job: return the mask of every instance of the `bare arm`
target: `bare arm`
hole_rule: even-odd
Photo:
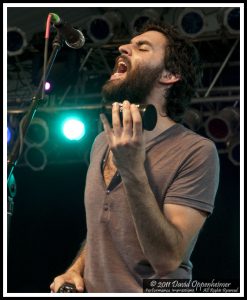
[[[66,270],[68,271],[72,270],[77,272],[81,274],[83,276],[85,264],[86,248],[86,239],[82,244],[80,249],[76,257],[69,268]]]
[[[140,244],[144,253],[159,276],[163,276],[177,269],[177,268],[181,263],[185,253],[192,239],[198,232],[204,223],[206,216],[204,213],[189,207],[180,205],[168,204],[165,205],[164,213],[162,213],[151,190],[146,176],[143,171],[142,177],[140,174],[125,175],[121,177],[123,181],[128,202],[131,211],[137,234]]]
[[[83,292],[84,288],[84,283],[83,276],[85,264],[86,248],[86,239],[82,244],[82,245],[76,257],[71,265],[66,271],[66,272],[54,278],[54,281],[51,283],[50,288],[51,292],[57,292],[60,287],[65,283],[70,283],[74,284],[78,292]]]

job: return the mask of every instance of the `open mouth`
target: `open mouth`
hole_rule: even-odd
[[[114,71],[110,79],[110,80],[114,79],[118,79],[122,77],[126,73],[128,69],[127,65],[124,61],[120,60],[119,60],[115,68],[114,67]]]

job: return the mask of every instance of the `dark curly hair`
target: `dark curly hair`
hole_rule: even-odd
[[[164,65],[168,72],[174,75],[180,75],[181,79],[172,85],[168,90],[165,96],[166,98],[166,104],[164,104],[164,111],[174,120],[180,122],[183,116],[183,115],[190,104],[192,96],[195,94],[196,89],[201,85],[202,73],[201,61],[197,50],[193,44],[187,39],[181,37],[175,27],[168,24],[162,23],[148,23],[137,33],[140,34],[152,30],[160,32],[164,34],[168,41],[165,52]]]

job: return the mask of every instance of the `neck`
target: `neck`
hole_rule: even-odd
[[[170,118],[166,116],[161,116],[157,111],[158,116],[157,117],[157,122],[155,128],[151,131],[145,131],[145,135],[147,139],[148,140],[157,136],[168,129],[169,128],[175,124],[177,123],[171,119]]]
[[[151,131],[146,131],[146,137],[152,137],[152,138],[160,134],[175,124],[177,123],[171,119],[171,118],[167,116],[166,112],[163,111],[164,96],[162,94],[162,97],[148,97],[147,102],[145,103],[154,105],[157,111],[157,122],[155,128]]]

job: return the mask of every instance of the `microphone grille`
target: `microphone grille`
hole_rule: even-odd
[[[69,42],[65,41],[66,44],[70,47],[74,49],[79,49],[83,47],[85,43],[85,38],[83,34],[80,30],[76,29],[79,34],[79,39],[76,40],[78,41],[71,43],[73,42]]]

